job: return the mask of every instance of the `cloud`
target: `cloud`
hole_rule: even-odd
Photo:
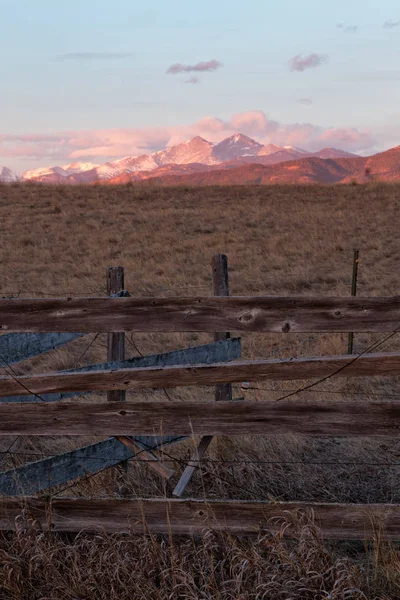
[[[198,84],[200,83],[200,79],[197,77],[193,76],[183,81],[183,83],[188,84]]]
[[[268,117],[263,110],[254,110],[234,114],[226,120],[211,116],[207,116],[191,124],[174,126],[112,129],[102,129],[87,131],[74,131],[51,134],[36,134],[0,135],[0,156],[17,158],[37,162],[39,166],[62,165],[79,160],[103,162],[127,156],[132,156],[150,153],[182,142],[196,136],[201,136],[213,142],[217,142],[237,132],[248,135],[265,144],[271,143],[298,146],[310,151],[333,145],[349,151],[365,151],[374,147],[377,142],[370,132],[349,128],[325,128],[309,123],[281,123]]]
[[[347,26],[344,28],[344,32],[347,33],[353,33],[357,32],[358,28],[358,26]]]
[[[304,105],[311,105],[313,102],[311,98],[298,98],[297,101],[297,103]]]
[[[68,53],[60,55],[57,58],[60,60],[98,60],[121,59],[130,57],[133,55],[130,53],[124,53],[102,52],[78,52],[74,53]]]
[[[291,71],[298,71],[302,72],[307,69],[316,67],[321,65],[327,62],[328,58],[327,56],[321,54],[313,53],[307,56],[297,55],[292,58],[289,62],[289,66]]]
[[[196,64],[192,65],[185,65],[181,63],[177,63],[172,65],[167,69],[166,74],[177,74],[185,72],[208,72],[215,71],[224,65],[218,60],[212,59],[213,60],[200,62]]]
[[[383,24],[383,28],[389,29],[392,28],[398,27],[400,24],[400,20],[396,21],[388,20]]]

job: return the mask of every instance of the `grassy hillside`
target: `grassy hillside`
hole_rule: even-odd
[[[124,265],[127,287],[132,295],[211,295],[211,257],[221,251],[229,257],[231,294],[286,294],[349,295],[353,247],[360,248],[359,295],[398,295],[400,288],[398,217],[400,206],[400,185],[172,188],[142,187],[66,187],[31,185],[0,186],[1,269],[0,296],[38,297],[60,295],[105,295],[105,272],[108,265]],[[400,598],[398,549],[377,543],[369,554],[361,545],[323,545],[311,524],[304,520],[302,542],[295,543],[264,537],[253,543],[222,536],[207,536],[203,542],[113,537],[44,538],[33,531],[0,538],[0,598],[222,598]],[[187,492],[196,497],[359,502],[400,502],[398,440],[311,439],[295,436],[260,438],[247,436],[235,439],[221,438],[213,442],[201,475],[196,475]],[[166,461],[177,470],[166,489],[158,477],[145,466],[131,463],[127,478],[112,471],[58,492],[68,496],[116,494],[151,496],[169,495],[193,447],[192,441],[170,450]],[[281,357],[346,353],[346,335],[302,335],[290,334],[247,334],[243,336],[243,357]],[[106,336],[91,336],[16,368],[16,373],[67,368],[106,358]],[[366,404],[378,394],[400,396],[400,379],[371,378],[360,381],[327,382],[300,397],[304,398],[344,399],[357,397]],[[81,439],[31,439],[0,439],[0,454],[14,441],[13,454],[0,455],[1,470],[88,442]],[[209,334],[131,334],[127,343],[128,356],[164,351],[211,340]],[[235,389],[235,395],[259,400],[277,397],[292,385],[254,384],[255,390]],[[184,388],[166,391],[171,399],[195,398],[202,401],[213,397],[213,389]],[[361,351],[380,336],[355,335],[355,351]],[[163,390],[139,395],[149,400],[165,398]],[[395,336],[381,350],[399,349],[399,340]]]

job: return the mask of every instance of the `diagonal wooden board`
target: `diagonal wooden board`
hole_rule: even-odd
[[[233,338],[189,348],[176,350],[171,352],[134,358],[121,361],[114,361],[96,364],[59,372],[60,374],[65,373],[82,373],[107,370],[114,371],[121,369],[156,368],[160,368],[177,365],[204,364],[211,364],[221,362],[230,362],[240,357],[241,351],[241,343],[240,338]],[[0,397],[0,403],[5,402],[53,402],[81,395],[91,393],[89,392],[68,392],[40,394],[40,397],[33,395],[20,395]]]
[[[2,367],[24,361],[35,356],[43,354],[67,344],[85,335],[82,333],[12,333],[0,336],[0,357],[4,363],[0,365]]]
[[[61,485],[87,474],[91,474],[108,467],[133,457],[135,454],[114,438],[67,453],[25,465],[17,469],[8,471],[0,474],[0,494],[8,495],[33,494],[57,485]],[[236,338],[190,348],[178,350],[167,353],[94,365],[77,370],[103,370],[105,366],[109,369],[120,368],[121,362],[133,368],[139,367],[164,366],[178,364],[190,364],[219,361],[230,361],[241,356],[241,343],[239,338]],[[186,436],[136,436],[132,439],[141,452],[159,448],[186,439]],[[12,402],[16,403],[25,402],[41,402],[37,396],[16,396],[12,397],[0,398],[0,402]],[[73,392],[68,394],[48,394],[42,396],[43,400],[52,402],[80,394]]]
[[[0,495],[7,496],[21,496],[33,494],[61,485],[85,476],[90,475],[116,465],[123,461],[134,457],[138,453],[133,452],[115,438],[109,439],[69,452],[31,463],[15,469],[0,473]],[[154,442],[146,445],[146,449],[155,450],[181,441],[185,437],[179,436],[169,436],[162,438],[153,438]]]

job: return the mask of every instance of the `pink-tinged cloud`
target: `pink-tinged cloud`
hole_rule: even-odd
[[[239,132],[249,136],[264,144],[269,143],[298,146],[311,151],[330,146],[338,147],[346,150],[360,152],[373,148],[376,142],[370,132],[349,128],[323,128],[310,123],[280,123],[271,119],[261,110],[254,110],[235,114],[226,120],[210,116],[205,117],[194,123],[186,125],[160,127],[126,128],[85,131],[76,131],[53,134],[0,135],[0,157],[17,157],[37,162],[44,166],[66,163],[79,160],[100,162],[128,156],[136,156],[151,153],[182,142],[196,136],[200,136],[212,142],[218,142],[227,137]]]
[[[291,71],[297,71],[302,72],[310,68],[314,68],[326,63],[328,61],[328,57],[325,55],[314,53],[307,56],[297,55],[292,58],[289,62],[289,67]]]
[[[183,81],[183,83],[188,84],[198,84],[200,83],[200,79],[197,77],[193,76]]]
[[[166,74],[177,74],[187,72],[208,72],[215,71],[224,65],[219,61],[214,59],[213,60],[200,62],[196,64],[192,65],[185,65],[181,63],[177,63],[172,65],[167,69]]]

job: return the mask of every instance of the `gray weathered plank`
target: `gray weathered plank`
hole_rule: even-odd
[[[252,501],[226,500],[129,499],[54,498],[50,500],[31,498],[0,498],[0,530],[13,530],[26,519],[35,521],[35,527],[40,526],[43,531],[62,532],[123,532],[141,535],[150,531],[155,534],[203,534],[209,530],[222,531],[238,535],[256,535],[260,532],[276,533],[282,531],[285,536],[295,538],[301,534],[302,524],[312,518],[325,539],[367,540],[378,534],[381,540],[400,541],[400,504],[341,504],[286,502],[269,503]]]
[[[139,453],[143,447],[140,441],[136,442],[141,449],[133,453],[115,438],[111,438],[106,440],[65,453],[27,464],[19,468],[0,473],[0,494],[6,496],[13,496],[35,494],[50,488],[68,483],[86,475],[90,475],[116,465],[122,461],[127,460],[135,456],[140,457]],[[147,443],[145,447],[151,450],[177,443],[183,439],[181,436],[171,436],[162,438],[157,437],[152,441],[146,438]]]
[[[157,331],[209,331],[258,331],[281,332],[390,332],[400,328],[400,297],[315,297],[298,296],[294,297],[225,297],[165,298],[87,298],[47,299],[0,299],[0,331],[15,331],[44,332],[81,331],[85,332],[134,331],[152,332]]]
[[[106,371],[71,373],[53,373],[21,376],[17,379],[9,376],[0,376],[0,396],[8,396],[18,393],[27,396],[29,390],[35,394],[70,391],[82,391],[86,390],[97,391],[113,389],[137,389],[186,386],[193,385],[211,385],[219,383],[264,380],[275,381],[332,377],[391,376],[400,374],[400,353],[372,353],[359,357],[337,356],[232,362],[224,364],[176,366],[153,368],[122,369],[115,371]]]
[[[243,435],[248,434],[277,435],[294,433],[319,436],[398,436],[400,428],[400,402],[355,402],[287,400],[283,401],[243,402],[142,402],[108,403],[94,402],[19,404],[1,404],[0,409],[0,435],[130,435],[134,434],[147,435],[167,434],[186,435]]]
[[[61,373],[76,373],[133,368],[167,367],[167,366],[191,364],[212,364],[216,362],[228,362],[239,358],[241,353],[241,343],[240,338],[233,338],[231,339],[202,345],[195,347],[187,348],[159,354],[133,358],[122,361],[114,361],[91,365],[60,372]],[[0,404],[4,402],[53,402],[89,393],[90,392],[57,392],[59,393],[40,394],[40,398],[34,395],[18,395],[3,397],[0,396]],[[18,392],[23,391],[19,388]]]
[[[180,478],[173,491],[173,495],[177,497],[181,497],[184,493],[187,486],[190,482],[196,470],[199,466],[201,460],[213,440],[213,436],[203,436],[200,440],[193,453],[191,459],[187,464]]]
[[[35,356],[43,354],[67,344],[85,335],[81,333],[13,333],[0,336],[0,367],[24,361]]]

